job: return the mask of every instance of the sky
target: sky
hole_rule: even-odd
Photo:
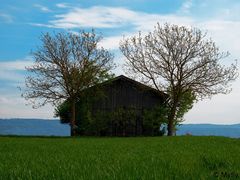
[[[54,114],[54,109],[50,104],[38,109],[34,109],[21,97],[21,93],[18,87],[24,87],[24,81],[27,73],[25,67],[33,64],[34,60],[30,53],[42,44],[39,38],[43,33],[65,31],[76,32],[81,29],[88,30],[94,28],[97,33],[101,33],[103,37],[101,44],[102,46],[115,54],[114,62],[119,66],[115,70],[116,75],[124,74],[122,67],[125,60],[119,49],[119,41],[125,36],[129,37],[140,31],[144,33],[151,32],[157,23],[163,24],[168,23],[198,28],[207,33],[209,38],[216,42],[221,51],[228,51],[232,54],[221,62],[225,64],[229,64],[240,58],[240,45],[239,41],[240,33],[240,0],[130,0],[90,0],[76,0],[60,1],[56,0],[52,1],[46,0],[9,0],[7,1],[1,0],[0,13],[0,118],[48,118],[52,119]],[[207,99],[197,102],[191,110],[185,116],[185,123],[200,123],[231,124],[240,123],[240,113],[239,109],[240,105],[240,78],[232,83],[232,92],[227,95],[215,95],[211,99]]]

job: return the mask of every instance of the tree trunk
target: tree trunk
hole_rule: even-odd
[[[168,128],[167,126],[168,132],[167,136],[168,135],[169,136],[173,136],[174,134],[174,127],[173,120],[171,119],[167,120],[169,121],[168,124]]]
[[[171,107],[170,115],[168,117],[168,125],[167,130],[168,128],[168,134],[166,135],[170,136],[174,136],[175,134],[175,132],[174,127],[175,129],[174,124],[174,120],[176,113],[177,104],[175,101],[172,108]]]
[[[72,99],[71,102],[71,119],[70,123],[71,129],[71,136],[76,136],[77,135],[76,128],[76,104],[75,99]]]

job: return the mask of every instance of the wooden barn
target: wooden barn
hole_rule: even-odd
[[[150,109],[157,105],[161,105],[164,101],[167,95],[161,92],[160,92],[155,89],[122,75],[119,76],[111,80],[101,84],[101,88],[105,96],[103,99],[102,97],[100,101],[95,102],[93,106],[94,110],[109,111],[113,111],[118,108],[123,108],[125,109],[134,108],[140,112],[141,112],[145,109]]]
[[[92,87],[86,90],[85,97],[79,99],[86,99],[77,103],[77,124],[79,128],[79,135],[96,136],[138,136],[159,135],[159,127],[162,122],[154,118],[150,119],[145,118],[146,111],[150,111],[156,107],[163,106],[164,102],[167,98],[166,94],[122,75],[102,83],[96,87]],[[64,119],[70,119],[70,113],[62,113],[68,115],[64,116],[60,117],[64,122]]]
[[[146,110],[150,110],[157,106],[161,106],[164,102],[167,96],[163,93],[158,91],[155,89],[122,75],[121,75],[103,83],[97,88],[100,89],[103,95],[96,100],[88,102],[88,105],[78,105],[79,114],[77,118],[78,125],[80,129],[80,134],[85,135],[112,136],[132,136],[151,135],[158,134],[158,132],[154,133],[153,131],[159,131],[159,123],[155,129],[149,128],[145,122],[143,117]],[[86,122],[88,118],[92,120],[89,120],[90,124]],[[95,91],[93,86],[91,90]],[[80,113],[84,109],[84,113]],[[87,115],[85,114],[87,109]],[[89,129],[87,128],[92,127]]]

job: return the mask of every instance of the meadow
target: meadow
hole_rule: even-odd
[[[190,136],[168,137],[147,137],[125,138],[106,138],[84,137],[71,138],[51,137],[6,137],[2,136],[0,139],[0,179],[22,179],[26,180],[31,179],[112,179],[191,179],[240,179],[240,139],[234,139],[222,137],[198,137]]]

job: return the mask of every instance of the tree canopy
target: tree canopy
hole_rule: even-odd
[[[26,79],[26,87],[23,96],[26,99],[31,101],[35,107],[44,106],[47,102],[57,106],[65,100],[71,101],[71,134],[74,135],[74,129],[76,125],[75,112],[75,104],[77,99],[81,98],[85,89],[95,85],[107,79],[111,73],[110,70],[114,67],[113,56],[110,52],[103,48],[99,47],[99,43],[102,38],[101,36],[95,34],[94,29],[90,32],[80,31],[79,33],[61,32],[52,35],[48,33],[42,35],[40,39],[42,43],[33,54],[35,61],[34,65],[26,68],[31,73]]]
[[[199,99],[208,98],[216,94],[221,93],[225,94],[230,92],[230,83],[238,77],[236,64],[232,64],[228,67],[221,64],[221,60],[229,56],[229,52],[221,52],[214,42],[206,36],[207,34],[196,28],[189,28],[182,26],[166,24],[162,26],[158,23],[153,32],[149,32],[147,35],[143,35],[140,31],[138,35],[128,38],[124,38],[120,43],[120,50],[126,58],[126,64],[125,62],[126,71],[129,75],[157,89],[157,90],[166,92],[169,96],[167,103],[169,108],[168,121],[168,135],[174,135],[174,125],[177,120],[179,115],[183,116],[184,113],[191,108],[194,101]]]

